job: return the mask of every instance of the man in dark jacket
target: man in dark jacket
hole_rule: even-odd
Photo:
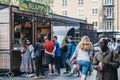
[[[44,54],[44,48],[42,42],[41,44],[41,40],[38,40],[38,41],[34,46],[35,57],[35,61],[36,71],[35,70],[36,74],[33,78],[38,78],[39,74],[40,72],[41,74],[40,78],[44,78],[45,76],[44,77],[44,72],[42,62],[42,58]]]
[[[108,43],[106,39],[102,39],[100,43],[100,47],[102,51],[101,52],[101,53],[95,55],[93,61],[93,68],[97,70],[97,73],[96,80],[118,80],[118,76],[117,69],[119,66],[119,64],[118,60],[119,62],[118,54],[113,51],[110,50],[107,45]]]

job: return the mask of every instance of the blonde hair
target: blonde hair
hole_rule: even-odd
[[[83,36],[81,39],[80,43],[79,44],[79,48],[84,51],[90,51],[88,50],[92,49],[92,45],[90,39],[89,40],[88,36]]]

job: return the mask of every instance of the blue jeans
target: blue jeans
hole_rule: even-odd
[[[82,74],[87,75],[90,67],[90,62],[88,61],[82,60],[78,60],[78,65],[79,63],[80,70]]]

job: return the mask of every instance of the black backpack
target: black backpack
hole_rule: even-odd
[[[38,43],[34,45],[34,47],[35,57],[40,56],[42,57],[44,54],[44,46],[40,43]]]

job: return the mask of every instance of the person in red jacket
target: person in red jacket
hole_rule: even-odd
[[[48,58],[47,62],[48,60],[49,71],[49,75],[51,75],[55,74],[55,62],[54,57],[55,53],[54,53],[56,49],[54,42],[53,41],[52,42],[50,38],[45,36],[44,38],[45,40],[44,46],[45,50],[46,55],[47,53],[47,60]]]

